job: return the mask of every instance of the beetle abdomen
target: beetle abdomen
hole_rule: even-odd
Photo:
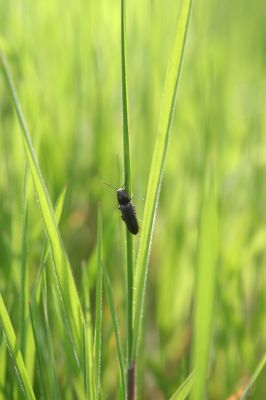
[[[131,202],[126,203],[128,204],[120,204],[119,207],[120,210],[122,215],[122,219],[123,219],[129,231],[133,234],[137,234],[139,231],[139,227],[134,208]]]

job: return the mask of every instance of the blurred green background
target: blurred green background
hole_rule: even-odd
[[[209,371],[208,395],[210,399],[224,399],[236,391],[251,374],[265,350],[266,338],[266,206],[266,23],[266,8],[263,0],[245,1],[226,1],[194,0],[172,130],[164,174],[151,254],[146,303],[145,330],[141,362],[144,372],[140,384],[143,399],[167,399],[189,373],[191,364],[191,322],[200,200],[206,162],[210,157],[214,161],[219,203],[220,236],[218,276],[213,341]],[[103,214],[104,262],[110,272],[123,337],[124,331],[124,281],[125,249],[122,223],[117,208],[115,192],[105,186],[103,181],[118,187],[123,184],[122,163],[122,125],[120,51],[120,2],[79,0],[0,0],[0,39],[9,59],[44,178],[54,204],[65,185],[67,192],[60,228],[78,287],[84,264],[89,265],[93,294],[95,273],[96,217],[99,203]],[[163,85],[180,2],[169,0],[127,0],[127,62],[132,171],[134,203],[141,223],[149,169],[157,128]],[[0,85],[0,289],[10,312],[14,326],[18,327],[19,272],[21,265],[21,223],[22,193],[25,158],[16,119],[2,78]],[[34,282],[45,236],[39,209],[30,179],[28,202],[29,221],[27,240],[30,288]],[[102,379],[108,398],[115,398],[118,372],[116,351],[109,312],[104,304]],[[64,399],[67,382],[64,350],[57,327],[57,316],[51,300],[49,305],[58,378]],[[261,375],[252,398],[266,399],[266,381]],[[13,374],[6,372],[7,386],[12,386]]]

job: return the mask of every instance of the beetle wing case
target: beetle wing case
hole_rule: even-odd
[[[126,203],[128,204],[120,204],[119,206],[120,212],[121,210],[122,217],[129,231],[133,234],[137,234],[139,231],[139,227],[134,208],[131,202]]]

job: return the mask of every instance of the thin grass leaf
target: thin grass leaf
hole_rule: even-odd
[[[257,366],[253,374],[250,379],[244,392],[241,398],[241,400],[247,400],[248,398],[249,393],[253,387],[256,382],[266,363],[266,353],[265,353],[260,361]]]
[[[177,390],[171,397],[170,400],[184,400],[187,398],[191,391],[193,384],[193,371],[185,380],[182,384]]]
[[[86,332],[86,326],[84,322],[83,329],[83,360],[84,370],[83,368],[84,376],[84,386],[86,398],[88,400],[90,399],[89,384],[89,374],[88,355],[88,342]]]
[[[53,210],[51,203],[32,144],[30,136],[22,110],[16,91],[7,61],[2,51],[0,53],[0,60],[4,74],[5,80],[10,92],[11,96],[17,115],[20,124],[25,152],[32,176],[39,202],[44,224],[51,248],[54,267],[60,299],[62,300],[66,327],[70,337],[76,361],[80,367],[80,361],[82,346],[82,328],[84,319],[77,291],[69,263],[67,256],[63,247],[62,241],[57,226]]]
[[[34,376],[35,350],[33,337],[33,333],[31,328],[28,304],[29,304],[29,292],[28,263],[27,256],[28,248],[27,244],[28,240],[28,212],[27,197],[28,167],[26,163],[24,174],[22,200],[21,223],[21,256],[20,279],[20,288],[19,295],[20,293],[19,306],[19,336],[21,352],[27,368],[28,374],[32,383]]]
[[[119,328],[117,314],[115,309],[112,290],[110,280],[106,268],[103,268],[103,274],[105,290],[106,295],[108,304],[111,312],[113,327],[116,340],[116,343],[119,363],[121,378],[122,389],[123,395],[123,399],[127,399],[126,375],[125,366],[124,368],[123,351],[120,337]]]
[[[0,361],[1,359],[0,368],[0,400],[5,400],[4,389],[6,381],[6,361],[7,357],[6,345],[4,340],[4,336],[2,333],[1,337],[0,346]]]
[[[95,324],[94,347],[94,353],[96,376],[96,380],[97,398],[99,398],[100,394],[101,385],[100,384],[101,358],[101,347],[102,325],[102,221],[101,212],[98,208],[98,214],[97,237],[97,265],[96,288],[96,311]]]
[[[47,348],[48,356],[48,362],[50,366],[50,379],[51,383],[50,388],[49,398],[56,399],[60,399],[59,390],[56,374],[56,366],[53,348],[52,335],[48,315],[48,311],[47,288],[47,284],[46,275],[44,275],[43,288],[42,293],[44,321],[45,323],[45,331],[47,339],[47,344],[48,344]]]
[[[35,344],[36,354],[38,375],[39,377],[40,391],[44,398],[49,398],[48,393],[48,386],[46,380],[47,375],[46,374],[46,366],[43,360],[42,356],[43,352],[43,348],[40,346],[38,336],[37,329],[37,325],[35,317],[35,311],[33,311],[32,303],[30,303],[29,308],[30,312],[31,326],[32,326],[33,336]]]
[[[0,321],[5,337],[10,356],[11,356],[19,382],[20,388],[21,388],[26,399],[31,400],[35,399],[35,397],[28,373],[20,351],[18,347],[18,342],[8,313],[1,294],[0,295]]]
[[[179,17],[177,23],[175,40],[169,63],[164,90],[159,123],[159,130],[156,141],[152,159],[146,196],[142,226],[139,242],[135,277],[134,282],[135,287],[134,298],[134,328],[133,339],[132,360],[136,359],[141,332],[141,320],[143,315],[144,301],[149,252],[152,239],[152,233],[155,220],[155,213],[159,198],[160,187],[168,144],[171,123],[173,115],[176,95],[179,79],[184,49],[187,30],[191,6],[191,0],[183,0]]]
[[[44,244],[38,271],[35,281],[33,289],[33,293],[32,298],[34,302],[34,304],[36,307],[39,303],[41,295],[41,290],[42,278],[45,265],[49,255],[50,249],[49,242],[46,237]],[[61,217],[64,204],[65,201],[66,189],[65,187],[60,194],[57,200],[55,207],[55,217],[57,225],[59,225],[59,222]]]
[[[24,173],[22,201],[21,222],[21,256],[20,279],[20,295],[19,306],[20,304],[19,312],[20,316],[19,321],[20,345],[21,351],[24,358],[26,353],[26,346],[27,330],[28,330],[26,322],[28,310],[28,282],[27,259],[27,244],[28,236],[27,238],[28,222],[27,195],[27,182],[28,176],[27,167],[26,165]]]
[[[83,327],[83,351],[84,373],[84,385],[86,398],[92,400],[96,400],[96,367],[94,362],[93,339],[93,335],[91,319],[90,298],[90,294],[88,280],[88,267],[82,269],[82,281],[84,297],[85,307],[85,321]]]
[[[42,286],[44,285],[46,290],[46,276],[44,268],[50,251],[49,243],[46,238],[43,249],[39,268],[32,292],[30,307],[30,316],[33,334],[37,356],[39,377],[40,384],[42,393],[44,394],[44,398],[50,398],[52,390],[48,388],[52,387],[55,392],[55,396],[52,398],[59,398],[59,391],[55,371],[55,365],[50,331],[48,333],[47,323],[45,324],[46,328],[46,335],[48,339],[48,343],[50,358],[53,362],[49,364],[53,366],[52,371],[52,378],[50,383],[46,378],[47,377],[46,368],[46,364],[42,356],[43,352],[43,348],[41,346],[38,334],[37,325],[37,321],[39,313],[39,305],[41,297]],[[62,213],[66,192],[66,188],[64,188],[58,197],[55,208],[55,213],[56,223],[59,224]],[[44,314],[46,315],[45,319],[48,318],[47,305],[47,294],[45,303],[43,298],[42,306],[44,310]]]
[[[121,66],[122,88],[122,99],[123,121],[123,144],[124,166],[124,174],[125,188],[130,197],[132,192],[131,173],[130,151],[128,105],[127,84],[126,61],[126,0],[121,0]],[[133,238],[131,233],[126,228],[126,258],[127,262],[126,277],[126,351],[126,357],[129,369],[131,364],[131,354],[133,335]]]
[[[214,311],[218,248],[218,232],[217,209],[217,203],[213,179],[209,173],[204,180],[202,202],[200,216],[200,224],[198,236],[198,256],[195,289],[195,302],[193,350],[194,383],[192,393],[192,399],[195,400],[205,398],[208,363],[212,332]]]

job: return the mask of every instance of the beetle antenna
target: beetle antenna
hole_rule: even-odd
[[[125,181],[122,187],[123,188],[125,189],[126,184],[127,180],[127,173],[125,176]]]
[[[117,188],[105,182],[102,183],[109,187],[114,189],[117,190]]]

